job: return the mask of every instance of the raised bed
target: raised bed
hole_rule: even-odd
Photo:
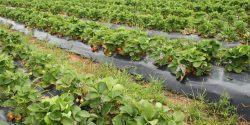
[[[175,32],[166,32],[158,30],[146,30],[147,33],[149,37],[158,36],[162,36],[166,38],[167,39],[189,39],[193,41],[198,42],[202,40],[207,39],[216,40],[221,42],[223,47],[234,47],[239,45],[241,43],[238,41],[232,42],[228,42],[220,40],[218,40],[215,38],[203,38],[200,36],[196,34],[194,34],[186,35],[181,33]],[[131,27],[126,25],[120,24],[105,23],[99,22],[100,23],[109,27],[113,29],[124,27],[128,29],[139,29],[136,27]],[[83,19],[83,20],[88,21],[90,20]]]
[[[31,34],[38,39],[45,40],[58,46],[59,47],[91,59],[96,62],[103,63],[107,63],[115,65],[118,69],[126,69],[132,74],[141,74],[147,81],[152,77],[164,80],[164,85],[166,89],[187,95],[191,97],[196,97],[205,94],[205,98],[209,101],[218,101],[221,96],[225,93],[229,93],[231,105],[232,104],[237,107],[237,111],[239,115],[246,119],[250,120],[250,73],[245,73],[237,74],[233,73],[225,72],[223,68],[219,67],[213,66],[213,70],[209,76],[197,77],[188,77],[181,83],[177,81],[175,75],[173,75],[168,71],[163,68],[161,69],[153,65],[152,61],[148,60],[136,61],[132,61],[119,56],[107,57],[101,52],[92,53],[90,46],[87,45],[79,41],[71,40],[64,38],[60,38],[56,36],[51,35],[48,33],[35,29],[31,31],[26,28],[25,25],[6,19],[0,17],[0,22],[3,23],[12,25],[12,28],[26,34]]]

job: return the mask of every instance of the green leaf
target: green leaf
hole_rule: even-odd
[[[36,112],[40,110],[39,106],[37,105],[39,104],[33,104],[29,106],[28,105],[28,109],[33,112]]]
[[[156,109],[157,108],[162,109],[163,107],[162,103],[158,102],[155,104]]]
[[[114,85],[114,86],[112,90],[115,91],[120,91],[124,90],[124,87],[122,85],[118,84]]]
[[[146,120],[150,120],[154,117],[155,113],[156,113],[153,105],[147,101],[143,100],[141,101],[140,102],[142,107],[141,111],[142,109],[142,115]]]
[[[90,113],[84,110],[83,110],[79,112],[78,111],[77,116],[84,118],[87,118],[91,116],[92,115],[88,114]]]
[[[111,109],[113,105],[112,103],[105,103],[102,108],[101,111],[102,115],[107,115]]]
[[[77,106],[73,106],[72,109],[72,113],[75,118],[75,116],[76,114],[81,111],[81,108]]]
[[[50,114],[47,114],[44,118],[44,122],[47,124],[52,124],[52,122],[48,115]]]
[[[62,113],[61,113],[63,117],[67,117],[70,118],[72,114],[72,112],[70,111],[66,112],[68,113],[63,113],[67,111],[66,110]]]
[[[250,47],[246,46],[243,46],[239,48],[239,52],[242,54],[247,54],[248,53],[250,49],[247,48],[250,48]]]
[[[169,122],[168,120],[168,125],[176,125],[176,122],[174,120],[170,120]]]
[[[156,125],[158,123],[158,119],[153,119],[155,120],[149,121],[147,122],[150,123],[152,125]]]
[[[121,112],[122,113],[126,113],[130,115],[131,116],[133,116],[134,110],[136,110],[132,105],[128,104],[129,105],[126,105],[120,108]]]
[[[117,79],[113,79],[112,77],[105,77],[107,78],[103,78],[101,81],[106,83],[106,84],[108,88],[108,90],[111,90],[116,83],[117,85]]]
[[[182,111],[176,111],[178,112],[174,112],[173,115],[174,121],[179,122],[183,121],[185,117],[184,113],[180,112]]]
[[[82,110],[83,111],[79,111],[74,117],[76,121],[81,121],[82,119],[91,117],[91,114],[90,116],[89,112]]]
[[[86,97],[86,99],[95,99],[99,97],[100,95],[98,93],[94,92],[89,92]]]
[[[194,62],[193,65],[196,69],[197,68],[201,66],[202,62]]]
[[[105,82],[100,82],[98,85],[98,89],[99,93],[103,93],[103,92],[108,90],[108,88]]]
[[[234,70],[236,73],[240,73],[244,70],[240,67],[236,67],[238,68],[234,68]]]
[[[50,103],[49,102],[46,102],[42,103],[35,104],[37,103],[35,103],[29,106],[28,107],[29,110],[33,112],[47,112],[50,108]]]
[[[100,117],[97,119],[97,125],[105,125],[105,121],[104,118]]]
[[[111,98],[110,97],[106,95],[102,95],[102,102],[106,103],[104,102],[109,102],[113,99]]]
[[[141,116],[136,117],[134,118],[137,124],[135,125],[145,125],[146,123],[145,119]]]
[[[54,112],[52,112],[49,114],[48,115],[51,120],[56,121],[60,121],[62,116],[60,112],[58,111]]]
[[[112,123],[115,125],[123,125],[122,119],[123,121],[123,119],[121,115],[119,115],[115,116],[112,120]]]
[[[74,121],[70,118],[67,117],[63,117],[61,121],[62,124],[65,125],[74,125]]]

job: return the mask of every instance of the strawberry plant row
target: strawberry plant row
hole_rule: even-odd
[[[65,65],[56,64],[51,55],[43,53],[32,48],[28,45],[17,35],[0,30],[1,51],[0,58],[0,67],[7,70],[1,70],[0,79],[1,100],[0,107],[9,107],[11,111],[7,114],[9,122],[14,122],[20,124],[36,124],[40,125],[49,124],[57,124],[70,125],[77,124],[84,125],[89,124],[94,125],[115,124],[113,125],[138,124],[150,124],[169,125],[176,124],[180,125],[184,124],[184,114],[179,111],[172,111],[166,106],[158,102],[152,103],[147,100],[136,101],[132,98],[122,93],[125,89],[122,85],[118,84],[116,79],[109,77],[97,80],[88,75],[82,76],[78,75],[75,70],[72,69]],[[41,87],[47,90],[52,88],[48,86],[55,86],[55,90],[60,90],[62,93],[56,96],[48,97],[43,96],[42,92],[37,90],[36,87]],[[15,65],[13,60],[20,60],[28,71],[26,72],[19,71]],[[29,80],[31,77],[36,79],[33,80],[34,84],[30,84]]]
[[[143,58],[147,55],[155,60],[155,64],[161,66],[167,65],[172,73],[176,74],[178,80],[183,80],[184,76],[190,75],[199,76],[209,74],[211,69],[211,60],[217,60],[223,65],[225,65],[227,70],[239,73],[243,71],[249,71],[249,46],[246,45],[228,49],[229,48],[222,49],[221,44],[215,41],[205,40],[198,43],[191,42],[187,40],[168,40],[158,37],[149,38],[145,33],[138,30],[130,30],[122,28],[116,29],[110,29],[97,23],[83,21],[73,17],[69,18],[65,17],[37,11],[22,9],[11,9],[2,7],[0,10],[1,15],[24,23],[30,27],[36,27],[38,28],[59,36],[65,36],[86,41],[92,46],[92,51],[95,52],[99,50],[97,49],[103,48],[103,52],[108,56],[115,54],[132,57],[130,58],[134,60],[139,60]],[[230,51],[233,53],[239,52],[237,56],[230,58],[232,54],[224,54]],[[236,60],[241,60],[241,66],[237,66]]]
[[[111,0],[103,2],[104,1],[96,1],[80,0],[66,1],[58,0],[49,2],[47,1],[37,1],[17,0],[8,0],[4,1],[1,1],[2,4],[20,7],[29,7],[35,5],[39,8],[42,9],[51,9],[56,10],[53,12],[57,12],[62,10],[62,9],[65,5],[72,6],[72,8],[77,7],[75,8],[81,7],[84,9],[88,9],[93,8],[102,10],[100,8],[111,10],[111,9],[116,10],[120,9],[121,10],[128,12],[132,12],[138,14],[150,14],[159,13],[164,16],[173,15],[179,12],[179,16],[190,16],[192,12],[204,12],[209,14],[210,13],[216,12],[221,13],[226,12],[232,10],[241,9],[238,11],[243,12],[245,11],[246,13],[250,10],[249,9],[248,5],[250,4],[249,2],[245,0],[241,1],[235,0],[231,1],[227,0],[217,1],[197,1],[189,2],[180,0],[178,4],[176,1],[166,1],[162,0],[150,1],[138,1],[134,0],[132,3],[136,3],[136,5],[130,5],[129,1],[123,1]],[[51,6],[57,4],[61,6],[62,7]],[[186,10],[186,14],[182,9],[180,8],[185,8]],[[43,4],[47,4],[46,8]],[[214,4],[218,4],[215,7]],[[44,3],[39,3],[42,2]]]
[[[166,2],[163,7],[159,7],[159,9],[153,9],[158,7],[153,6],[146,9],[138,9],[140,10],[144,10],[147,12],[143,14],[136,12],[131,12],[135,7],[131,9],[131,6],[126,6],[127,10],[122,7],[119,10],[120,4],[119,6],[111,4],[112,5],[102,5],[102,3],[98,4],[87,3],[79,1],[73,1],[67,2],[59,0],[54,2],[48,1],[42,1],[42,2],[22,0],[10,1],[6,0],[2,1],[1,4],[17,7],[33,8],[40,11],[49,11],[55,14],[62,14],[73,15],[80,18],[86,18],[94,20],[106,21],[110,21],[113,23],[128,24],[126,25],[137,26],[142,27],[148,29],[156,29],[171,32],[181,32],[185,34],[198,34],[204,37],[216,37],[223,40],[228,41],[240,41],[245,44],[248,43],[250,35],[249,34],[249,13],[248,15],[249,8],[247,8],[248,2],[246,1],[239,2],[236,0],[234,6],[232,6],[232,1],[225,0],[221,2],[209,4],[210,3],[197,2],[199,3],[187,2],[183,2],[183,1],[179,4],[175,5],[175,1]],[[142,4],[146,7],[151,6],[148,4]],[[204,8],[202,5],[206,6],[208,8]],[[186,8],[190,11],[188,11],[182,8]],[[165,10],[164,7],[169,9]],[[160,6],[158,3],[156,6]],[[233,10],[240,10],[236,11]]]

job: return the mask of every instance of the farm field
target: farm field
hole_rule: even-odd
[[[88,19],[115,23],[141,27],[147,29],[155,29],[170,32],[181,32],[185,34],[198,34],[204,37],[218,37],[221,39],[229,41],[237,41],[242,40],[247,37],[245,33],[249,31],[250,20],[249,15],[249,8],[250,4],[248,0],[223,0],[219,1],[215,0],[198,1],[200,0],[186,1],[180,0],[176,1],[170,0],[158,0],[154,1],[150,0],[132,0],[128,1],[124,0],[107,0],[103,1],[99,0],[91,1],[93,0],[77,0],[69,1],[57,0],[53,1],[47,0],[34,1],[22,0],[1,0],[1,4],[14,7],[31,8],[40,11],[48,11],[54,14],[63,14],[75,16],[79,18],[84,18]]]
[[[250,38],[250,0],[224,0],[190,1],[178,0],[178,2],[170,0],[74,0],[70,1],[58,0],[0,0],[0,22],[5,25],[0,26],[0,87],[0,115],[3,115],[1,120],[7,124],[30,124],[99,125],[109,124],[118,125],[152,125],[219,124],[248,124],[246,119],[250,119],[249,100],[248,85],[250,81],[250,48],[249,44]],[[158,34],[151,36],[147,34],[148,30],[157,32],[174,33],[180,33],[187,36],[196,35],[201,39],[197,41],[181,38],[170,39]],[[51,44],[55,35],[57,43],[63,40],[76,42],[79,47],[70,52],[66,52],[73,48],[58,46]],[[147,74],[149,69],[159,73],[168,74],[165,79],[156,75]],[[36,32],[49,34],[48,39],[42,40],[35,36]],[[137,68],[146,72],[136,70],[132,71],[128,68],[120,68],[138,63]],[[105,59],[114,61],[116,65],[108,64],[101,64]],[[186,93],[193,85],[200,88],[191,93]],[[220,83],[214,92],[210,87],[221,81],[226,85]],[[150,64],[150,68],[140,69],[144,64]],[[107,23],[117,25],[119,28],[109,27]],[[17,31],[28,30],[29,33],[24,34]],[[217,71],[222,78],[215,78]],[[88,57],[83,58],[73,53]],[[71,43],[64,42],[66,47]],[[201,87],[204,92],[199,92]]]
[[[1,42],[1,60],[2,68],[9,69],[5,71],[7,72],[1,71],[1,82],[6,81],[12,81],[5,84],[1,84],[1,107],[6,107],[10,110],[6,115],[8,119],[9,123],[38,124],[50,124],[49,122],[56,124],[61,124],[66,121],[57,120],[47,121],[43,120],[48,114],[58,110],[52,109],[57,103],[49,105],[50,109],[43,110],[43,112],[38,112],[29,108],[33,105],[41,105],[44,103],[52,101],[48,98],[59,98],[55,95],[62,94],[68,94],[67,98],[65,96],[60,98],[66,98],[64,101],[60,99],[62,102],[56,102],[59,104],[69,105],[83,108],[84,109],[92,104],[93,102],[87,105],[83,105],[81,99],[87,102],[87,95],[82,95],[82,92],[88,92],[93,87],[98,85],[98,82],[104,81],[113,83],[114,85],[123,86],[121,91],[119,91],[120,97],[124,98],[128,96],[135,101],[144,100],[154,100],[153,103],[157,102],[162,103],[169,113],[178,112],[180,116],[182,124],[229,124],[238,123],[243,125],[248,122],[240,120],[240,117],[235,114],[235,107],[231,106],[227,100],[227,96],[223,97],[219,103],[208,103],[203,100],[202,97],[198,101],[189,99],[187,97],[167,92],[162,88],[161,81],[152,79],[151,81],[147,82],[136,76],[131,76],[125,71],[120,71],[112,66],[106,65],[101,65],[73,54],[65,51],[45,42],[40,41],[29,36],[24,35],[8,29],[6,26],[0,26],[1,36],[8,35],[8,40],[1,37],[1,41],[5,40],[5,42]],[[79,111],[79,114],[88,111],[92,113],[92,115],[86,118],[88,122],[96,122],[98,117],[102,118],[103,116],[95,109],[89,108],[92,110],[85,110]],[[71,115],[68,118],[69,122],[75,121],[74,122],[86,124],[87,121],[76,121],[75,116]],[[73,109],[67,108],[64,110],[60,110],[62,114],[73,111]],[[5,43],[9,43],[17,39],[16,43],[8,45]],[[44,73],[41,73],[41,68],[43,65],[45,69]],[[109,96],[110,90],[107,94],[103,93],[101,96]],[[10,87],[19,88],[19,90],[13,89],[5,89]],[[65,73],[62,77],[58,77],[59,73]],[[78,87],[81,81],[84,87]],[[49,78],[48,75],[55,75],[55,77]],[[107,119],[104,120],[107,122],[112,122]],[[107,118],[112,117],[107,114]],[[168,120],[163,124],[168,124]],[[36,79],[40,77],[40,81]],[[73,96],[68,99],[68,96]],[[154,105],[155,109],[158,106]],[[13,48],[10,50],[6,48]],[[33,54],[31,56],[26,54]],[[101,109],[105,107],[98,107]],[[78,86],[73,86],[74,84]],[[118,104],[113,102],[111,103]]]
[[[110,56],[117,54],[125,56],[129,56],[132,60],[140,60],[148,56],[153,58],[155,64],[160,66],[164,65],[168,65],[172,73],[176,74],[176,77],[181,80],[185,76],[190,74],[196,76],[206,75],[210,73],[212,65],[212,59],[217,61],[214,63],[224,66],[226,70],[239,73],[245,71],[249,71],[249,53],[250,47],[247,45],[243,45],[231,48],[222,48],[220,43],[214,40],[204,40],[197,43],[186,39],[168,40],[159,36],[156,36],[152,38],[148,37],[142,30],[129,30],[124,28],[112,29],[94,22],[84,21],[74,17],[65,18],[64,16],[56,15],[51,14],[51,13],[25,9],[21,8],[16,9],[5,7],[1,7],[0,12],[1,16],[13,19],[26,24],[31,27],[41,29],[55,35],[69,37],[73,39],[79,39],[86,42],[91,45],[94,52],[102,48],[105,55]],[[181,70],[179,70],[178,66],[182,64],[186,67]]]

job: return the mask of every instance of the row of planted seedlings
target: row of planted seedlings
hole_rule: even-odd
[[[32,28],[37,28],[48,32],[55,35],[68,37],[81,40],[86,42],[92,46],[92,51],[95,52],[101,49],[108,57],[116,54],[129,57],[133,60],[141,60],[147,56],[153,59],[155,64],[161,66],[168,66],[170,71],[177,76],[180,81],[187,75],[200,76],[209,74],[212,67],[212,63],[223,65],[227,71],[232,71],[240,74],[243,71],[249,71],[250,57],[250,46],[244,45],[232,48],[221,48],[221,44],[219,42],[211,40],[206,40],[196,43],[185,39],[167,40],[164,38],[158,36],[151,38],[146,35],[146,33],[139,30],[129,30],[124,28],[112,29],[109,28],[94,22],[85,21],[72,17],[65,17],[48,13],[24,9],[13,9],[2,7],[0,10],[0,15],[23,23]]]
[[[0,31],[0,68],[1,66],[0,75],[0,107],[8,108],[9,111],[7,115],[9,122],[15,123],[44,125],[45,124],[56,124],[73,125],[77,124],[84,125],[97,125],[112,124],[116,125],[139,124],[149,124],[153,125],[157,124],[162,125],[184,124],[184,114],[179,111],[173,111],[166,106],[159,102],[154,102],[146,100],[136,100],[124,94],[125,89],[122,85],[117,83],[117,80],[110,77],[100,79],[96,79],[90,75],[80,75],[73,69],[66,65],[56,63],[52,55],[36,50],[23,41],[18,35],[1,30]],[[25,70],[20,70],[15,62],[20,61]],[[58,93],[52,93],[51,90],[56,90]]]
[[[84,1],[84,5],[80,6],[78,1],[68,3],[64,1],[55,1],[55,3],[50,2],[52,1],[31,3],[18,0],[19,1],[7,1],[2,4],[15,6],[17,7],[21,6],[26,7],[31,7],[36,9],[40,11],[49,11],[56,14],[61,13],[65,14],[72,15],[82,18],[88,18],[94,20],[110,20],[114,23],[119,23],[143,27],[145,28],[154,29],[157,27],[159,27],[155,29],[160,29],[166,31],[172,32],[173,31],[180,31],[186,34],[194,33],[202,35],[204,37],[214,37],[217,35],[220,39],[228,41],[240,41],[243,43],[247,43],[246,41],[250,36],[248,28],[248,15],[244,12],[248,10],[244,5],[244,3],[238,3],[236,8],[232,9],[235,6],[227,5],[227,8],[232,8],[228,10],[234,10],[237,8],[245,8],[238,12],[228,12],[222,9],[222,12],[217,12],[215,8],[215,13],[209,13],[203,12],[202,7],[200,12],[188,12],[188,14],[180,14],[177,16],[172,15],[176,13],[174,10],[168,13],[173,13],[164,18],[159,15],[144,15],[138,16],[138,13],[135,15],[128,12],[124,13],[120,13],[121,10],[114,11],[114,8],[110,11],[102,7],[102,9],[93,9],[97,6],[95,5],[85,5],[86,3]],[[178,13],[180,11],[184,13],[188,11],[179,8]],[[73,3],[72,8],[67,6]],[[103,17],[109,19],[104,19],[99,15],[103,15]],[[192,13],[195,13],[196,15],[191,16]],[[181,15],[187,15],[183,17],[179,17]],[[87,7],[91,6],[95,6],[88,8]],[[226,3],[230,3],[228,0]],[[200,18],[200,20],[194,20]],[[130,10],[135,10],[133,9],[127,9]],[[227,19],[228,23],[225,22]],[[211,7],[211,11],[213,10]],[[152,9],[149,10],[152,11]]]
[[[123,7],[113,4],[105,5],[99,2],[93,3],[77,1],[63,1],[59,0],[55,1],[40,1],[14,0],[1,0],[0,4],[15,7],[32,8],[39,11],[48,11],[54,14],[62,14],[71,15],[75,16],[79,18],[88,18],[86,19],[96,20],[121,24],[126,24],[132,26],[137,26],[142,27],[148,29],[156,29],[165,31],[170,32],[181,32],[184,34],[196,34],[200,35],[204,37],[216,37],[219,39],[226,41],[240,41],[241,43],[248,44],[250,38],[249,23],[249,16],[246,12],[249,10],[246,6],[250,4],[245,1],[241,1],[235,0],[234,7],[229,0],[225,0],[219,3],[189,2],[182,1],[181,3],[176,5],[174,1],[168,1],[163,2],[167,9],[159,7],[155,11],[154,7],[149,9],[145,8],[151,5],[145,5],[143,10],[148,11],[153,13],[140,14],[139,12],[132,12],[131,6],[127,6]],[[124,8],[129,7],[126,9]]]

